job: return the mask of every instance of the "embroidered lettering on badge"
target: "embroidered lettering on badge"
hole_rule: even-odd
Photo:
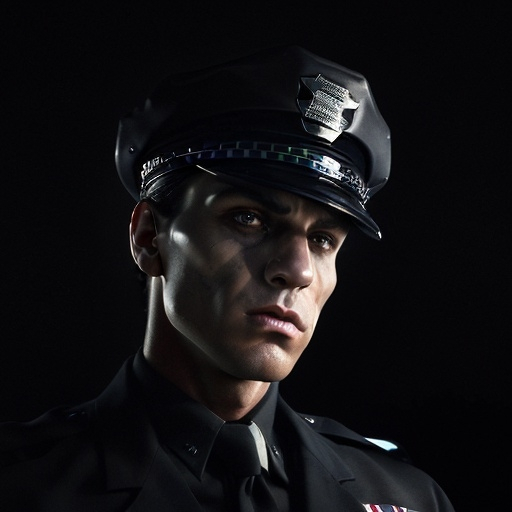
[[[373,504],[362,504],[368,512],[417,512],[407,508],[386,504],[379,504],[381,505]]]

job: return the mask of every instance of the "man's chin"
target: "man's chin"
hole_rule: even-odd
[[[277,365],[263,364],[257,367],[248,368],[243,372],[237,372],[237,377],[243,380],[248,380],[264,382],[278,382],[284,380],[291,372],[294,366],[289,364],[285,365]]]

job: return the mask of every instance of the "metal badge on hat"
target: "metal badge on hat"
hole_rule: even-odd
[[[354,101],[349,91],[345,88],[335,83],[328,80],[320,74],[316,77],[301,77],[302,84],[309,90],[312,95],[312,99],[298,99],[297,101],[303,116],[303,123],[304,127],[307,132],[325,139],[332,143],[350,124],[348,120],[342,116],[345,109],[358,109],[359,103]]]

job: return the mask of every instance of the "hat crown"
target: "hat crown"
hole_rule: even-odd
[[[318,148],[319,152],[346,164],[348,154],[349,168],[365,183],[365,201],[386,183],[390,169],[390,131],[378,110],[367,82],[363,75],[312,53],[298,46],[283,46],[263,50],[255,54],[211,66],[207,68],[169,75],[158,85],[146,101],[143,109],[134,111],[120,121],[116,151],[116,165],[123,183],[135,199],[139,197],[142,166],[150,159],[160,154],[161,150],[182,152],[191,146],[193,150],[204,149],[210,142],[216,145],[238,141],[260,141]]]

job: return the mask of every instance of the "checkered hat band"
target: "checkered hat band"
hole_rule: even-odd
[[[147,197],[155,182],[159,181],[174,170],[194,165],[205,165],[209,162],[228,160],[242,160],[246,159],[259,160],[275,163],[284,163],[299,166],[310,170],[313,176],[326,179],[336,186],[350,191],[363,205],[368,198],[368,188],[361,178],[350,168],[345,166],[330,156],[321,154],[309,148],[291,146],[278,143],[274,143],[251,141],[234,141],[236,142],[223,143],[216,146],[198,150],[189,149],[183,152],[174,152],[164,153],[147,161],[143,166],[141,174],[142,181],[141,190],[141,197]]]

